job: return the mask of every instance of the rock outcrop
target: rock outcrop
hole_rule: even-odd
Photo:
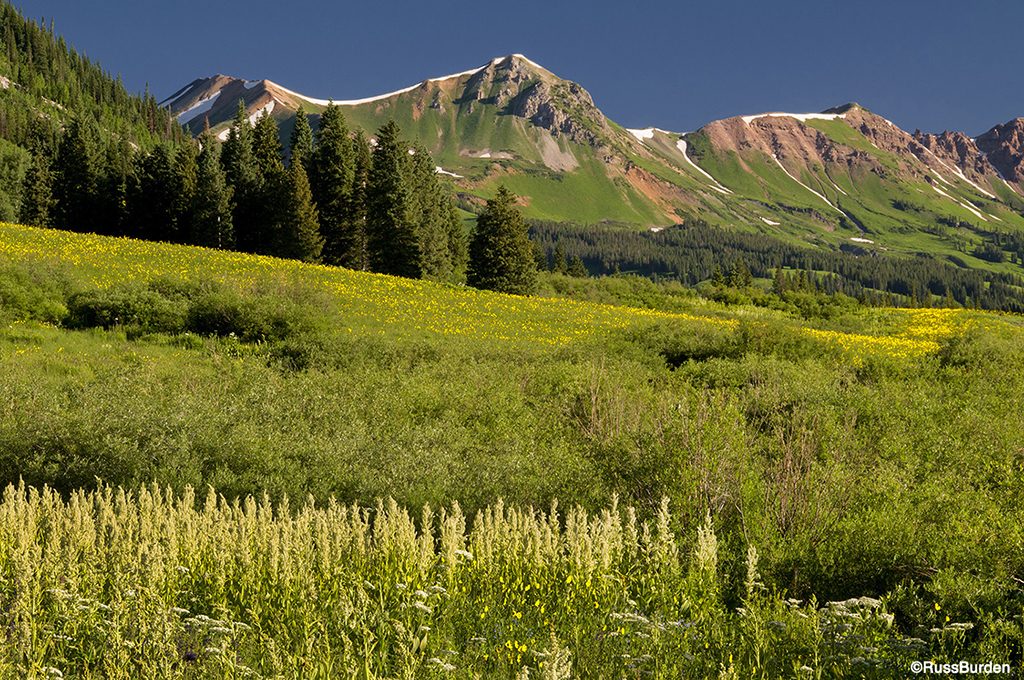
[[[977,146],[986,156],[988,160],[998,171],[1005,180],[1024,186],[1024,118],[1017,118],[1004,124],[998,125],[976,139]]]

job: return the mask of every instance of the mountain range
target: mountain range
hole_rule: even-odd
[[[356,100],[335,100],[351,124],[372,132],[390,118],[398,122],[406,136],[427,146],[443,174],[455,181],[464,207],[471,211],[503,183],[522,197],[523,212],[534,219],[643,226],[654,229],[692,220],[857,251],[931,252],[971,266],[1010,271],[1017,266],[974,256],[980,245],[996,235],[1024,231],[1024,118],[1008,121],[975,138],[961,132],[908,133],[883,117],[853,102],[814,114],[771,112],[716,120],[692,132],[673,132],[657,128],[627,129],[606,118],[582,85],[563,79],[521,54],[500,57],[465,72],[426,80],[402,90]],[[268,80],[248,80],[220,75],[195,80],[162,102],[194,134],[207,124],[223,138],[241,100],[252,119],[264,111],[278,119],[286,138],[300,106],[315,121],[330,100],[311,98]]]

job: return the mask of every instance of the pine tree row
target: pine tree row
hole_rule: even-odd
[[[424,147],[406,142],[394,121],[382,126],[371,143],[361,131],[351,132],[339,107],[331,105],[322,114],[315,135],[305,113],[300,110],[285,154],[276,120],[263,113],[252,124],[242,103],[222,145],[208,129],[196,140],[174,146],[163,144],[146,153],[116,140],[102,140],[96,125],[74,119],[64,130],[54,150],[44,130],[30,136],[31,163],[22,186],[20,220],[25,224],[238,250],[408,277],[457,282],[466,281],[477,287],[527,294],[533,290],[536,268],[525,222],[515,206],[515,197],[503,187],[481,215],[472,242],[468,243],[449,187],[438,178],[433,159]]]

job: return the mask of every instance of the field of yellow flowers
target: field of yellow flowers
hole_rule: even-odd
[[[99,288],[149,281],[158,277],[173,277],[183,280],[212,280],[245,290],[298,281],[340,301],[345,312],[337,323],[348,332],[394,335],[422,333],[558,347],[608,331],[637,327],[653,321],[735,328],[743,317],[696,305],[692,314],[585,303],[562,299],[508,296],[473,289],[360,272],[253,255],[11,225],[0,225],[0,257],[13,261],[55,262],[72,267],[87,285]],[[888,325],[871,334],[812,328],[797,331],[851,355],[921,356],[936,351],[940,339],[953,334],[965,323],[968,313],[958,310],[932,309],[924,310],[891,310]]]

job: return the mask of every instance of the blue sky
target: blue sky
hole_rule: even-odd
[[[53,17],[58,33],[113,73],[120,73],[130,89],[141,90],[148,83],[160,100],[194,78],[219,72],[249,78],[268,78],[315,98],[358,98],[394,90],[427,78],[470,69],[495,56],[520,52],[561,76],[581,83],[610,118],[629,127],[655,126],[685,132],[719,117],[772,110],[804,112],[855,100],[909,130],[959,129],[975,134],[1024,113],[1024,53],[1020,48],[1020,27],[1024,25],[1024,3],[1015,1],[875,0],[638,1],[520,0],[515,2],[413,1],[390,2],[228,1],[188,4],[150,0],[13,0],[30,18]]]

